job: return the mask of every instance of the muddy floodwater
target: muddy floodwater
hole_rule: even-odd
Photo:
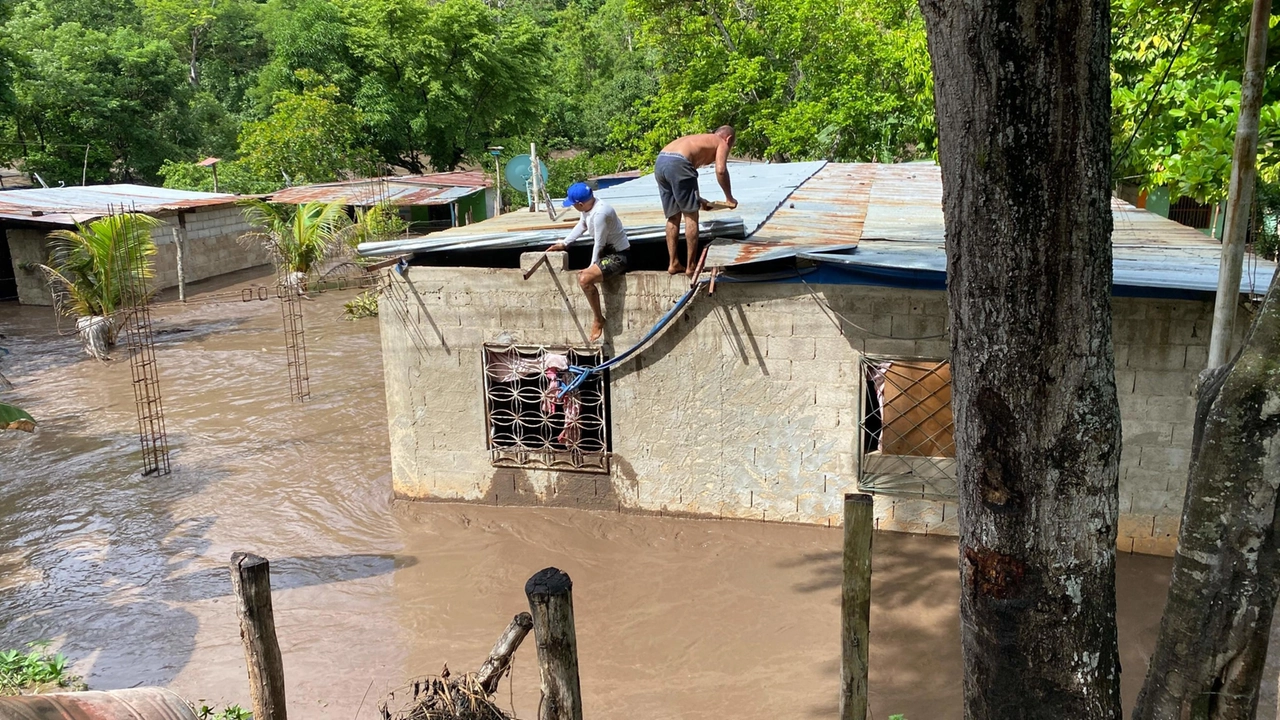
[[[239,302],[237,289],[269,278],[251,272],[195,286],[190,303],[160,302],[154,308],[156,348],[174,471],[165,477],[143,477],[128,364],[90,361],[71,335],[59,334],[51,310],[0,303],[0,369],[17,387],[5,396],[34,414],[39,431],[0,435],[0,649],[44,638],[66,653],[95,690],[161,684],[196,702],[250,704],[227,567],[232,551],[252,551],[271,559],[277,629],[283,653],[290,715],[301,720],[373,718],[380,698],[417,674],[475,670],[510,617],[527,608],[523,582],[543,566],[558,566],[572,576],[585,715],[589,718],[829,718],[835,716],[839,663],[839,530],[806,526],[661,518],[569,510],[393,502],[377,320],[343,320],[342,305],[354,292],[328,292],[304,303],[311,402],[290,404],[278,302]],[[955,544],[951,539],[878,533],[874,541],[871,682],[873,717],[904,712],[910,720],[959,718],[960,681]],[[1123,555],[1119,560],[1121,637],[1126,705],[1133,703],[1156,631],[1171,563],[1163,559]],[[538,699],[534,646],[528,641],[517,655],[512,683],[503,682],[499,695],[521,717],[535,717]]]

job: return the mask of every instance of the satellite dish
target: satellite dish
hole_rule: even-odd
[[[533,162],[527,153],[513,158],[506,164],[504,175],[507,182],[511,187],[519,191],[526,191],[528,187],[528,182],[532,174],[531,167]],[[548,178],[548,172],[546,164],[540,161],[540,175],[544,188]]]

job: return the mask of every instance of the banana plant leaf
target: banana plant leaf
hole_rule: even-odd
[[[0,403],[0,431],[5,430],[20,430],[28,432],[33,432],[36,424],[33,418],[25,411],[16,407],[4,403]]]

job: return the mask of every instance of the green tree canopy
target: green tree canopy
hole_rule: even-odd
[[[1168,187],[1175,196],[1189,196],[1203,203],[1226,197],[1235,132],[1250,4],[1223,0],[1180,0],[1157,4],[1149,0],[1113,0],[1113,153],[1116,177],[1145,188]],[[1268,51],[1269,66],[1260,123],[1259,172],[1263,182],[1280,180],[1280,154],[1275,146],[1280,137],[1280,83],[1273,69],[1280,64],[1280,51]],[[1275,28],[1278,16],[1271,15],[1271,44],[1278,38]]]

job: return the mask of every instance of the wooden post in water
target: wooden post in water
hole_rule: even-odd
[[[840,720],[866,720],[868,708],[868,666],[872,532],[873,524],[873,501],[871,495],[859,493],[846,493],[844,504],[843,571],[842,596],[842,664],[841,675]]]
[[[273,617],[268,560],[259,556],[242,552],[234,552],[231,557],[230,565],[233,589],[244,647],[255,720],[286,720],[285,688],[281,654],[276,635]]]
[[[183,239],[183,231],[180,227],[175,226],[172,231],[175,247],[177,279],[179,301],[186,302],[185,289],[184,244]]]
[[[525,588],[530,605],[541,680],[542,701],[540,705],[539,720],[582,720],[581,699],[571,593],[572,583],[568,575],[559,569],[552,567],[540,571],[530,578]]]

